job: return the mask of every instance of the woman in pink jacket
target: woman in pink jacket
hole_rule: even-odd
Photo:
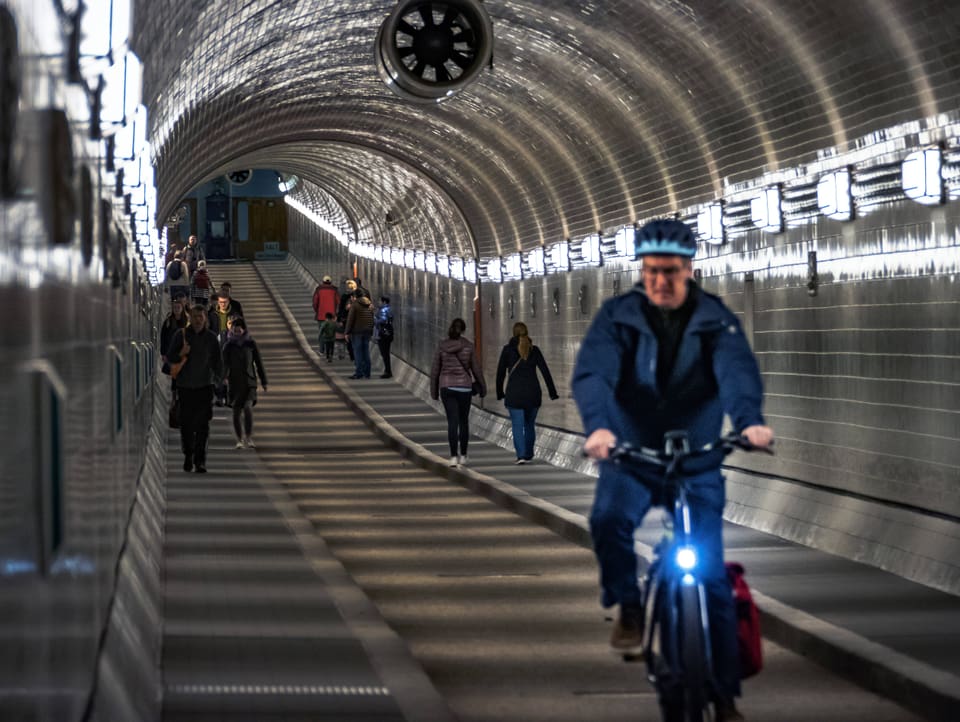
[[[463,319],[455,318],[450,325],[447,338],[439,344],[434,356],[431,372],[431,395],[434,400],[441,400],[446,413],[448,428],[448,439],[451,453],[450,466],[454,467],[467,464],[467,453],[469,433],[468,421],[471,404],[471,396],[476,392],[482,399],[486,394],[486,386],[473,344],[461,337],[467,327]]]

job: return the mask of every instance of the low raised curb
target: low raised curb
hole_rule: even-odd
[[[917,714],[938,722],[953,722],[960,707],[960,677],[908,657],[847,630],[824,621],[754,590],[753,597],[760,611],[764,637],[819,664],[832,672],[905,707]],[[290,310],[270,280],[255,262],[256,272],[279,308],[302,353],[335,392],[381,440],[404,457],[418,465],[465,487],[526,519],[545,527],[567,540],[588,548],[593,548],[586,517],[538,498],[519,488],[471,469],[449,466],[447,460],[405,437],[337,376],[327,371]],[[649,561],[652,557],[652,548],[638,542],[636,548],[639,555]]]

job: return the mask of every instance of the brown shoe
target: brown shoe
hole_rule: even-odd
[[[643,645],[643,609],[638,605],[621,605],[619,616],[614,626],[609,644],[618,651],[626,651],[635,650]]]

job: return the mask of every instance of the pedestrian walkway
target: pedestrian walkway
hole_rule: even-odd
[[[933,719],[952,719],[960,697],[960,599],[871,567],[802,546],[745,527],[725,525],[727,557],[744,563],[761,608],[766,636]],[[409,458],[582,545],[590,545],[586,521],[595,478],[538,462],[525,466],[514,466],[512,452],[476,437],[471,440],[469,469],[449,469],[445,424],[437,409],[407,389],[424,386],[414,370],[395,362],[393,380],[347,380],[353,366],[347,360],[328,364],[316,354],[316,325],[310,304],[313,283],[286,261],[257,262],[257,268],[307,355],[336,391],[383,440]],[[652,514],[637,535],[638,551],[647,555],[661,533],[657,516]]]
[[[183,471],[178,432],[167,433],[167,500],[164,541],[163,722],[309,722],[350,720],[359,722],[452,721],[452,715],[406,647],[342,567],[255,450],[235,448],[229,408],[216,408],[211,428],[206,475]],[[255,326],[264,305],[274,313],[271,300],[262,292],[260,298],[244,297],[244,311]],[[264,322],[259,325],[257,339],[262,342],[273,333],[289,338],[289,331]],[[271,356],[266,369],[272,378],[283,379],[283,357]],[[372,438],[370,446],[383,447]]]

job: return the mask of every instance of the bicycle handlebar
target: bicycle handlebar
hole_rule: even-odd
[[[610,450],[609,459],[615,462],[625,459],[644,462],[664,468],[668,468],[673,464],[687,458],[702,456],[719,449],[724,451],[725,455],[730,453],[736,449],[740,449],[748,452],[759,451],[773,455],[773,450],[768,447],[759,447],[755,446],[739,433],[731,432],[710,443],[694,449],[684,450],[673,447],[672,454],[666,451],[634,446],[628,442],[619,442]]]

